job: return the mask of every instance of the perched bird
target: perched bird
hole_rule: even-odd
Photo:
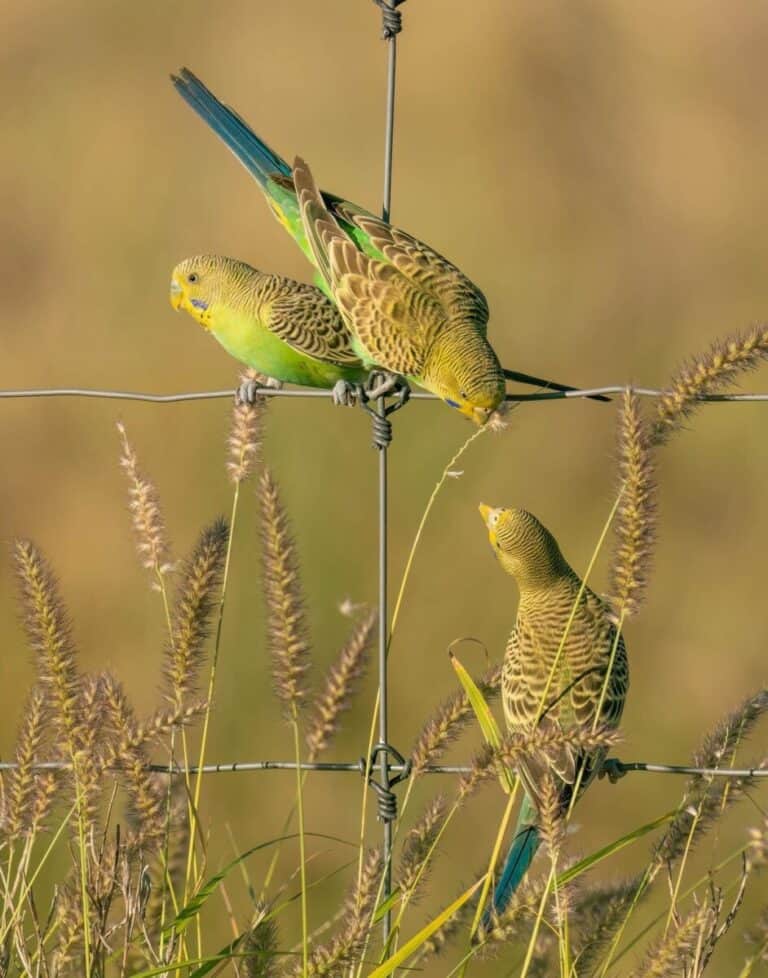
[[[606,754],[605,747],[587,751],[579,746],[578,735],[614,729],[619,725],[629,682],[628,665],[623,637],[617,633],[608,605],[584,584],[564,558],[553,535],[531,514],[521,509],[492,508],[481,503],[479,510],[488,530],[490,542],[504,570],[515,578],[520,596],[516,621],[507,644],[502,673],[502,699],[507,728],[523,733],[549,729],[564,735],[563,743],[547,754],[544,768],[536,762],[522,764],[518,773],[525,792],[512,843],[491,904],[496,913],[503,911],[535,855],[539,842],[538,812],[543,774],[553,778],[561,816],[571,807],[575,789],[579,795],[599,772]],[[568,734],[576,735],[569,745]]]
[[[190,70],[183,68],[172,80],[178,92],[216,133],[259,184],[275,216],[319,271],[317,284],[339,304],[352,337],[354,350],[366,366],[381,368],[411,378],[477,423],[483,423],[504,398],[506,378],[561,392],[574,388],[502,368],[486,337],[488,309],[484,295],[456,267],[428,246],[345,199],[318,191],[305,164],[300,164],[296,172],[253,132],[239,115],[219,101]],[[301,191],[303,207],[299,202],[297,191]]]
[[[318,288],[280,276],[261,272],[242,262],[230,258],[204,255],[184,260],[173,270],[170,289],[171,304],[176,309],[184,309],[218,340],[233,357],[280,383],[285,382],[314,387],[333,388],[336,402],[349,403],[351,390],[366,379],[367,373],[351,346],[349,335],[334,304]],[[248,392],[244,390],[240,396],[250,400]]]

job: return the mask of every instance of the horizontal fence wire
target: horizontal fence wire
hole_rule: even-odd
[[[215,763],[199,766],[187,766],[157,763],[145,765],[142,770],[152,773],[174,775],[185,775],[266,771],[318,771],[361,774],[366,762],[362,759],[356,762],[303,762],[271,760]],[[670,765],[640,762],[625,762],[610,758],[605,771],[614,779],[625,774],[641,772],[659,774],[747,779],[768,777],[768,769],[760,767],[754,768],[707,768],[683,765]],[[419,774],[470,774],[475,768],[465,765],[428,765],[419,770]],[[72,763],[67,761],[50,761],[34,763],[26,768],[33,771],[72,770]],[[393,774],[406,772],[409,768],[407,764],[388,763],[388,771]],[[20,766],[15,762],[0,762],[0,772],[15,770]],[[121,771],[120,766],[113,766],[110,770]]]
[[[65,387],[58,388],[20,389],[0,390],[0,398],[10,399],[19,398],[81,397],[156,403],[172,403],[230,398],[234,397],[234,389],[170,394],[154,394],[142,392]],[[642,397],[661,398],[671,392],[663,389],[614,384],[586,389],[576,389],[564,392],[543,390],[532,393],[507,393],[506,402],[516,402],[592,398],[599,395],[621,394],[629,390]],[[295,389],[277,389],[269,387],[257,387],[254,392],[260,396],[276,397],[332,398],[332,390],[299,388]],[[742,393],[738,394],[704,394],[693,399],[705,402],[768,402],[768,393]],[[415,391],[410,394],[410,400],[442,400],[437,395],[422,391]]]

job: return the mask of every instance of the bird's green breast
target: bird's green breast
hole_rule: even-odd
[[[241,362],[270,377],[288,383],[313,387],[330,388],[340,379],[358,381],[361,373],[359,369],[338,366],[317,360],[291,347],[267,328],[262,320],[255,313],[237,310],[217,302],[210,310],[209,327],[211,333],[228,353]]]

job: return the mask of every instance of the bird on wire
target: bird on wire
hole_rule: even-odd
[[[559,820],[566,816],[575,800],[601,770],[607,747],[599,746],[600,736],[618,728],[629,684],[628,662],[623,638],[617,631],[608,605],[586,586],[564,558],[553,535],[534,516],[522,509],[493,508],[482,503],[478,508],[488,530],[490,542],[504,570],[515,578],[519,592],[517,617],[506,648],[502,671],[502,700],[507,729],[524,735],[551,734],[551,746],[532,752],[517,770],[524,792],[511,846],[492,898],[492,912],[501,914],[526,872],[540,844],[543,807]]]
[[[178,92],[229,148],[259,184],[273,213],[318,271],[317,285],[340,306],[356,354],[368,369],[379,368],[415,381],[477,424],[483,424],[505,398],[505,379],[565,393],[575,388],[503,368],[486,336],[489,311],[484,295],[462,272],[430,247],[351,202],[318,190],[307,166],[299,160],[295,170],[258,136],[238,114],[218,100],[192,72],[185,68],[171,78]]]
[[[169,298],[174,309],[184,309],[211,334],[231,356],[271,378],[272,386],[281,386],[283,382],[312,387],[332,388],[336,404],[355,404],[354,392],[369,374],[352,348],[349,334],[334,303],[318,288],[282,276],[261,272],[242,262],[228,257],[202,255],[184,260],[173,270]],[[258,385],[251,380],[238,390],[238,399],[252,403]]]

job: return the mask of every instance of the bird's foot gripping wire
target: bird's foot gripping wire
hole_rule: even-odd
[[[243,404],[253,406],[260,391],[265,388],[276,390],[281,390],[283,386],[283,382],[269,377],[264,377],[259,379],[253,378],[246,381],[239,385],[235,392],[235,400],[236,404]]]
[[[351,407],[356,406],[359,400],[359,385],[353,384],[346,380],[340,379],[335,384],[332,390],[332,396],[333,402],[336,406]]]
[[[623,763],[618,758],[606,758],[602,764],[598,776],[600,778],[607,777],[611,783],[615,783],[622,778],[627,773]]]
[[[392,426],[388,416],[403,407],[408,401],[411,393],[407,382],[399,375],[376,371],[370,374],[365,385],[358,388],[358,398],[361,405],[371,416],[373,428],[373,445],[381,450],[387,448],[392,439]],[[390,404],[386,405],[383,399],[391,395],[396,399]]]
[[[391,789],[409,776],[411,768],[411,761],[404,758],[395,748],[388,744],[379,743],[374,746],[371,754],[367,761],[364,757],[360,757],[359,766],[361,773],[377,796],[377,812],[379,820],[385,822],[393,822],[397,817],[397,797]],[[385,755],[387,762],[387,773],[385,783],[376,780],[374,772],[378,765],[380,755]],[[389,762],[390,756],[401,769],[395,776],[389,776]]]

